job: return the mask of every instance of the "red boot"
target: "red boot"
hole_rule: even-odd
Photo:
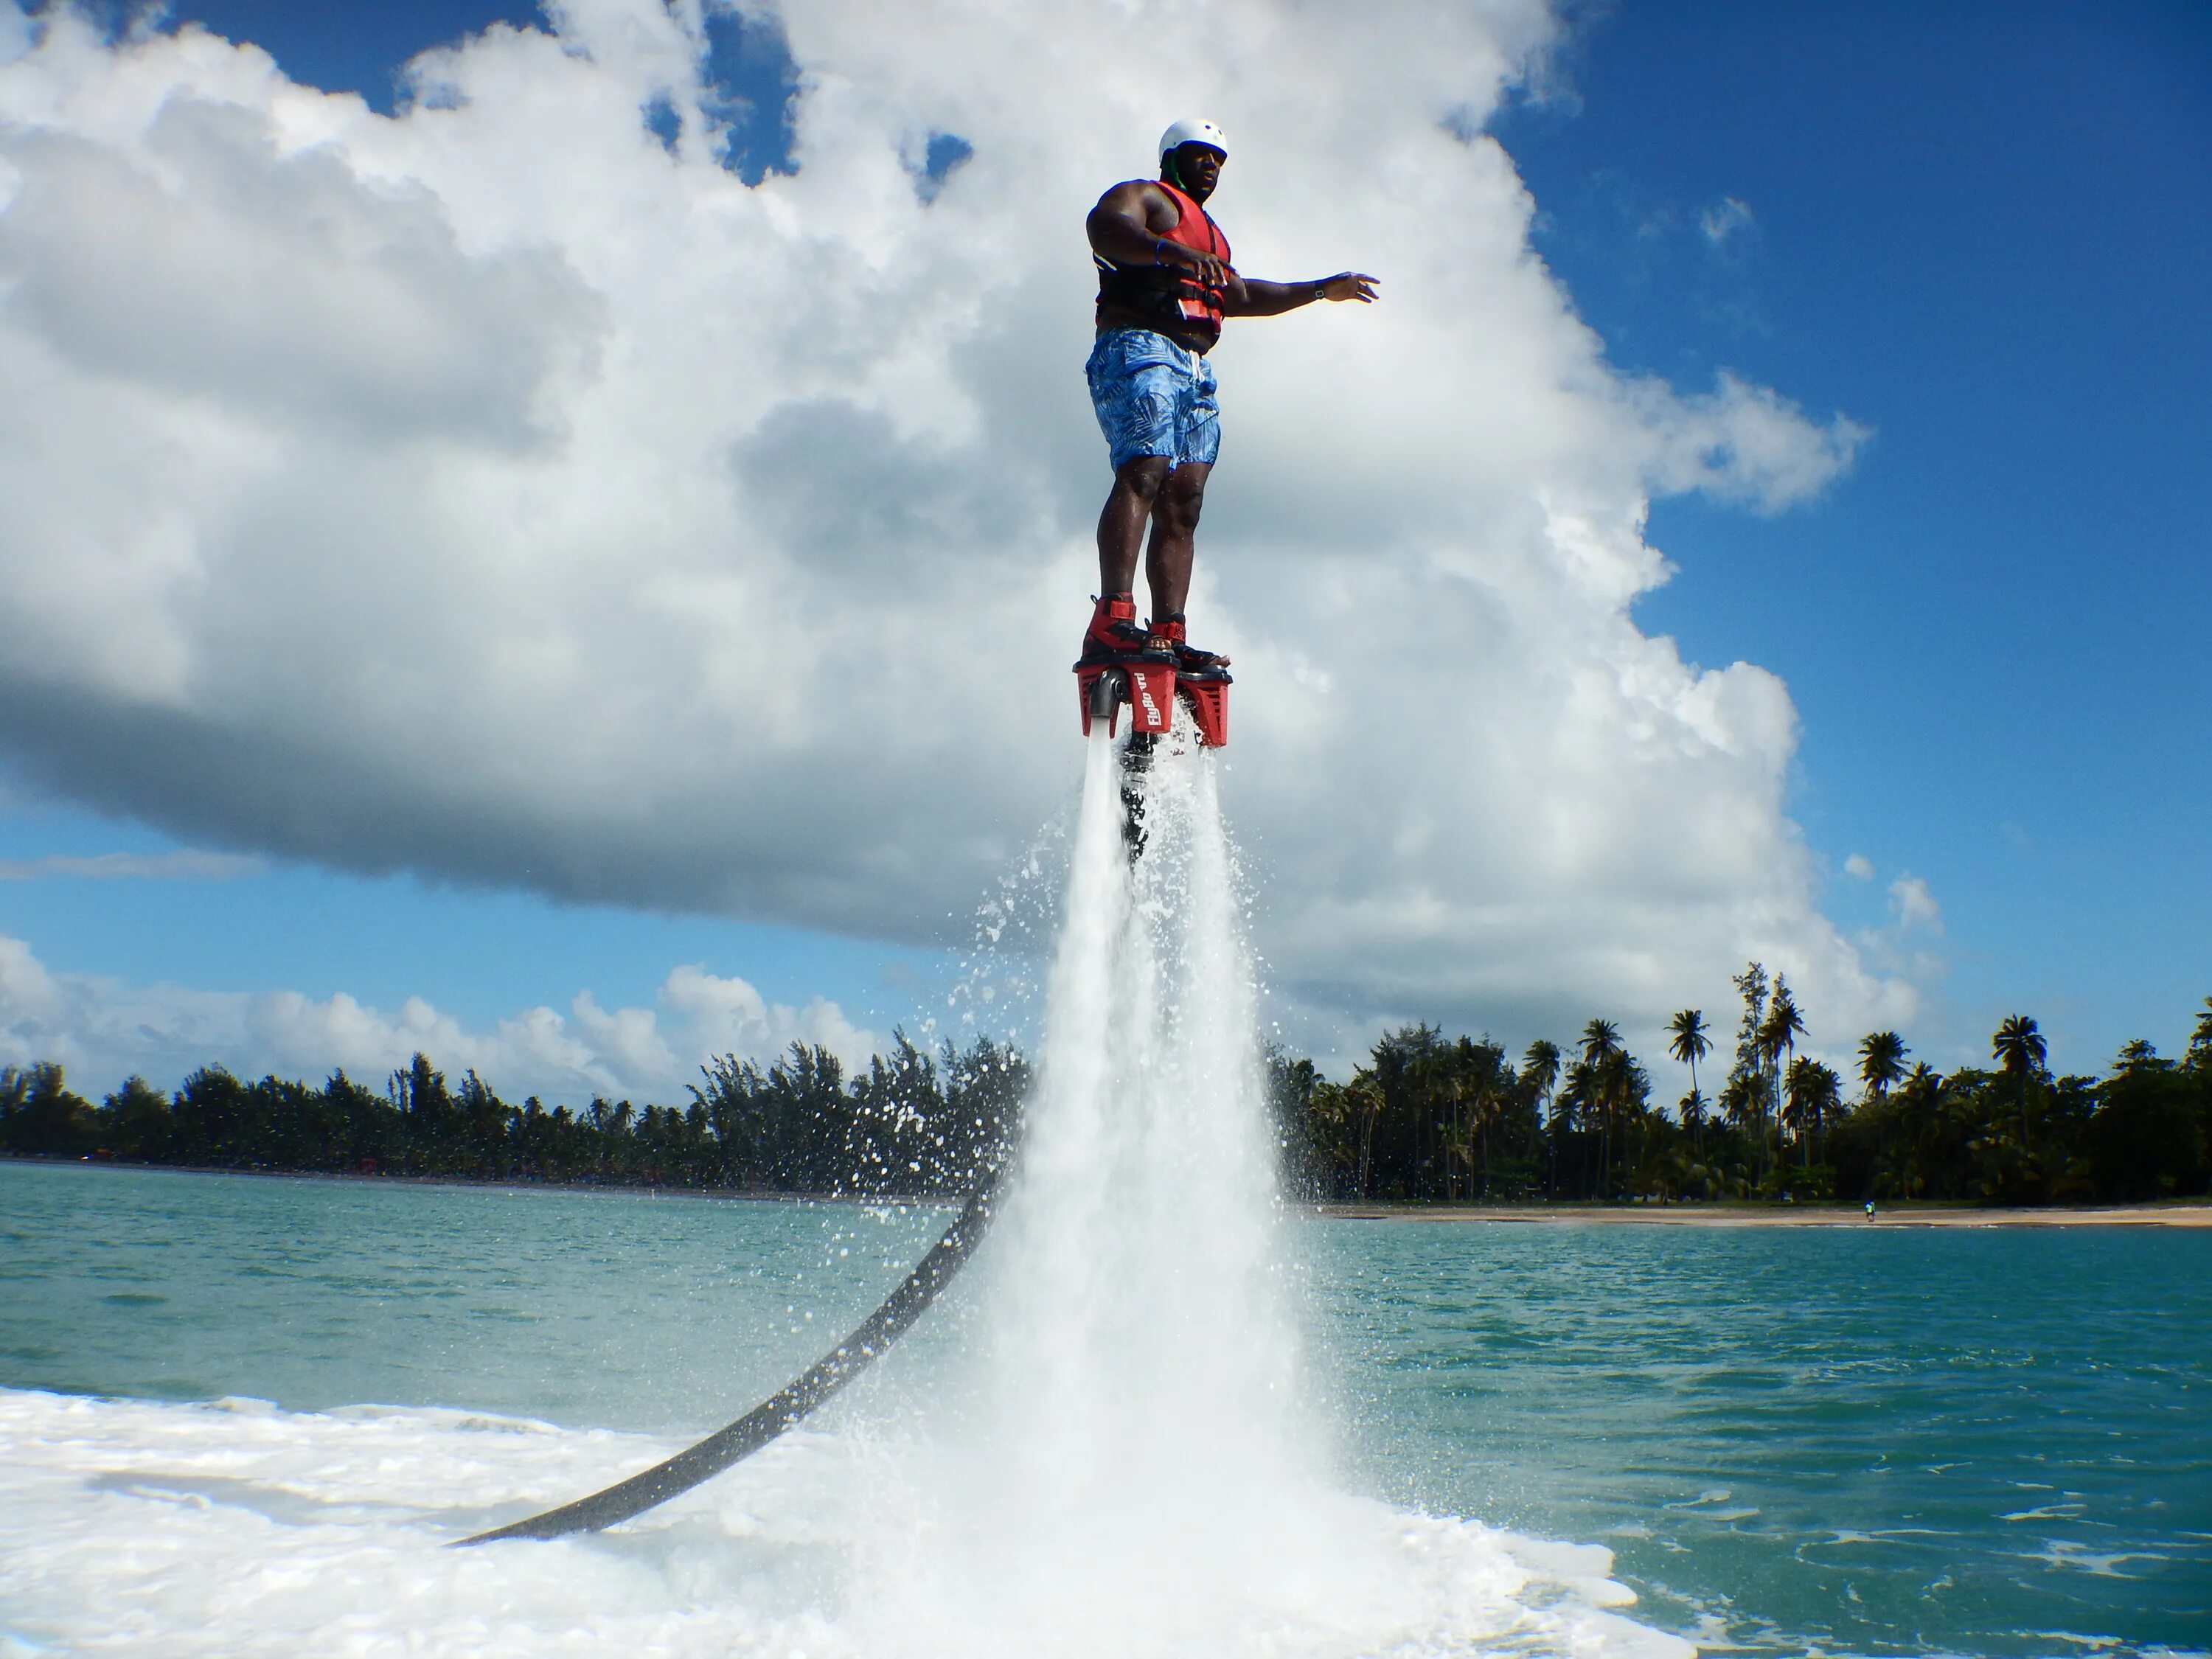
[[[1093,616],[1083,638],[1079,659],[1085,661],[1135,656],[1158,656],[1164,654],[1152,637],[1136,623],[1133,595],[1124,594],[1096,598]]]
[[[1156,619],[1150,623],[1150,637],[1156,650],[1163,648],[1174,656],[1179,675],[1188,678],[1222,676],[1229,665],[1229,657],[1195,647],[1188,644],[1186,620],[1181,614],[1164,619]]]

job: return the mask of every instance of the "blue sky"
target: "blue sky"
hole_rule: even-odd
[[[1964,1059],[2005,1012],[2037,1014],[2062,1065],[2094,1069],[2133,1035],[2174,1049],[2212,982],[2212,886],[2203,876],[2212,788],[2203,710],[2212,706],[2212,560],[2201,508],[2211,441],[2212,13],[2197,6],[1653,3],[1586,9],[1550,82],[1492,124],[1536,200],[1536,246],[1617,366],[1700,392],[1724,369],[1873,428],[1851,471],[1816,500],[1768,517],[1689,494],[1657,501],[1649,532],[1678,574],[1636,605],[1638,623],[1708,668],[1747,659],[1784,679],[1802,722],[1788,805],[1823,869],[1820,905],[1845,933],[1891,921],[1893,881],[1922,879],[1942,912],[1914,1043],[1941,1063]],[[175,849],[169,836],[31,792],[18,781],[0,814],[0,925],[58,971],[222,990],[284,986],[389,1006],[415,994],[472,1023],[591,988],[605,1006],[647,1003],[672,963],[698,961],[792,1004],[820,994],[878,1030],[937,1012],[969,921],[948,915],[941,951],[810,931],[334,872],[274,860],[227,880],[108,879],[40,872],[39,860]],[[173,15],[266,46],[292,77],[392,107],[396,68],[413,53],[531,9],[432,4],[179,4]],[[719,25],[714,68],[726,95],[753,100],[734,161],[748,178],[782,161],[788,65],[770,33]]]
[[[1918,5],[1626,4],[1593,20],[1565,68],[1573,96],[1518,112],[1500,128],[1548,223],[1538,240],[1620,363],[1694,385],[1723,365],[1876,428],[1853,474],[1818,503],[1769,521],[1680,496],[1657,504],[1651,536],[1680,569],[1638,613],[1706,664],[1745,656],[1783,675],[1804,721],[1792,807],[1815,848],[1922,876],[1943,904],[1951,1017],[1978,1031],[2014,1007],[2039,1015],[2072,1064],[2094,1066],[2131,1032],[2172,1048],[2212,983],[2212,882],[2204,878],[2212,786],[2203,711],[2212,707],[2212,541],[2203,487],[2212,447],[2212,9],[2191,5],[2043,3]],[[1838,875],[1827,901],[1839,921],[1871,913],[1884,893]]]

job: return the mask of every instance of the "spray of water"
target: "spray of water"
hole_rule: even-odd
[[[1090,1583],[1071,1586],[1109,1601],[1127,1596],[1129,1578],[1212,1595],[1221,1536],[1248,1538],[1298,1462],[1306,1441],[1295,1413],[1295,1331],[1274,1273],[1279,1216],[1255,1043],[1253,986],[1236,936],[1235,890],[1211,765],[1193,746],[1169,747],[1145,776],[1146,854],[1127,859],[1113,756],[1093,741],[1062,933],[1050,980],[1038,1093],[1005,1224],[987,1343],[1009,1491],[1027,1494],[1032,1515],[1097,1568]]]
[[[1091,740],[1024,1139],[994,1236],[972,1347],[980,1401],[914,1527],[928,1538],[887,1576],[925,1593],[894,1600],[910,1644],[935,1630],[945,1651],[1139,1655],[1273,1650],[1288,1629],[1342,1628],[1388,1589],[1371,1528],[1348,1534],[1340,1524],[1347,1503],[1318,1478],[1317,1439],[1304,1413],[1297,1319],[1285,1279],[1277,1151],[1266,1106],[1250,956],[1242,940],[1238,879],[1222,816],[1214,757],[1183,737],[1162,745],[1141,781],[1146,849],[1133,861],[1123,836],[1122,773],[1102,732]]]

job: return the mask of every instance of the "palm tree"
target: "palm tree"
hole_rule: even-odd
[[[1489,1085],[1486,1077],[1471,1077],[1474,1046],[1468,1037],[1461,1036],[1455,1051],[1438,1055],[1437,1066],[1441,1078],[1435,1089],[1449,1102],[1449,1127],[1442,1137],[1445,1200],[1449,1203],[1455,1196],[1454,1164],[1467,1170],[1471,1178],[1474,1170],[1478,1135],[1486,1192],[1488,1157],[1487,1127],[1484,1116],[1484,1094]]]
[[[1562,1059],[1561,1052],[1556,1044],[1540,1038],[1531,1042],[1525,1051],[1519,1075],[1522,1085],[1528,1091],[1532,1103],[1540,1113],[1548,1103],[1559,1079]]]
[[[1827,1118],[1833,1114],[1840,1097],[1839,1079],[1830,1068],[1808,1056],[1794,1060],[1788,1071],[1784,1120],[1801,1145],[1801,1165],[1809,1169],[1811,1144]]]
[[[2021,1127],[2021,1146],[2024,1155],[2032,1152],[2031,1097],[2036,1092],[2033,1084],[2045,1075],[2048,1046],[2033,1018],[2016,1014],[2006,1016],[1992,1039],[1992,1053],[2007,1077],[2015,1080]]]
[[[1993,1037],[1992,1055],[2000,1061],[2005,1073],[2017,1076],[2039,1074],[2046,1067],[2047,1045],[2033,1018],[2015,1014],[2006,1017]]]
[[[1686,1008],[1674,1014],[1668,1028],[1672,1039],[1668,1050],[1678,1061],[1689,1066],[1693,1087],[1688,1099],[1702,1101],[1697,1074],[1697,1063],[1709,1054],[1711,1046],[1701,1011]],[[1698,1124],[1686,1117],[1685,1121],[1692,1132],[1693,1146]]]
[[[1470,1096],[1474,1109],[1474,1131],[1478,1140],[1481,1161],[1481,1200],[1488,1202],[1491,1194],[1492,1162],[1490,1146],[1491,1132],[1504,1105],[1496,1073],[1486,1071],[1473,1087]]]
[[[1758,1043],[1765,1069],[1765,1085],[1762,1099],[1761,1143],[1764,1149],[1764,1111],[1770,1104],[1779,1110],[1784,1054],[1794,1057],[1796,1036],[1805,1034],[1806,1027],[1784,978],[1778,972],[1765,1018],[1758,1032]]]
[[[1775,1064],[1784,1053],[1794,1057],[1796,1037],[1805,1034],[1807,1030],[1793,996],[1783,976],[1776,975],[1773,994],[1761,1032],[1762,1043],[1768,1054],[1770,1065]]]
[[[1627,1132],[1641,1122],[1647,1108],[1649,1079],[1634,1058],[1623,1046],[1605,1059],[1598,1072],[1600,1095],[1607,1116],[1607,1172],[1609,1188],[1609,1151],[1617,1133],[1626,1161],[1633,1167],[1636,1149]]]
[[[1732,1076],[1724,1085],[1718,1100],[1721,1117],[1749,1139],[1755,1131],[1760,1117],[1759,1082],[1747,1073]]]
[[[1908,1052],[1899,1034],[1891,1030],[1867,1034],[1859,1046],[1860,1062],[1858,1071],[1868,1099],[1878,1101],[1886,1097],[1889,1087],[1905,1077],[1905,1058]]]
[[[1917,1061],[1898,1088],[1901,1127],[1907,1142],[1906,1163],[1901,1173],[1900,1189],[1907,1195],[1919,1195],[1925,1188],[1936,1153],[1933,1139],[1942,1106],[1944,1079],[1923,1061]]]
[[[1601,1065],[1623,1050],[1615,1023],[1595,1018],[1587,1023],[1578,1046],[1584,1060],[1595,1066]]]
[[[1347,1087],[1348,1097],[1359,1113],[1359,1147],[1357,1176],[1358,1197],[1363,1203],[1368,1199],[1371,1167],[1372,1141],[1376,1123],[1387,1102],[1384,1092],[1373,1074],[1361,1070]]]
[[[1600,1018],[1593,1018],[1586,1024],[1579,1045],[1583,1062],[1595,1084],[1595,1100],[1600,1109],[1601,1190],[1609,1188],[1610,1155],[1615,1091],[1613,1075],[1618,1060],[1626,1054],[1614,1023]]]
[[[1823,1141],[1832,1122],[1843,1111],[1841,1080],[1837,1073],[1828,1066],[1816,1062],[1817,1073],[1808,1082],[1807,1101],[1813,1133],[1816,1142]]]
[[[1694,1088],[1678,1101],[1679,1119],[1692,1136],[1692,1156],[1698,1168],[1703,1169],[1702,1132],[1707,1118],[1709,1104],[1698,1089]]]
[[[1442,1137],[1444,1198],[1449,1204],[1455,1196],[1454,1166],[1455,1163],[1472,1170],[1473,1164],[1466,1124],[1467,1085],[1463,1078],[1454,1069],[1443,1085],[1449,1104],[1448,1127]]]
[[[1525,1050],[1517,1081],[1527,1095],[1536,1120],[1543,1130],[1547,1145],[1547,1196],[1556,1191],[1556,1137],[1553,1134],[1548,1109],[1559,1077],[1562,1054],[1557,1045],[1541,1038],[1533,1041]]]

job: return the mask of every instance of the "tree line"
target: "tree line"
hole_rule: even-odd
[[[167,1095],[134,1076],[97,1106],[70,1091],[59,1064],[0,1069],[0,1152],[121,1160],[186,1167],[641,1184],[759,1192],[915,1196],[967,1192],[1004,1161],[1029,1085],[1029,1066],[1015,1049],[981,1036],[963,1052],[947,1043],[933,1055],[902,1034],[854,1076],[827,1049],[799,1043],[768,1066],[729,1054],[710,1062],[681,1108],[596,1098],[584,1109],[504,1102],[472,1069],[455,1086],[421,1053],[376,1091],[337,1072],[321,1085],[269,1077],[250,1083],[216,1066],[200,1068]]]
[[[1570,1048],[1540,1038],[1515,1060],[1499,1043],[1412,1024],[1385,1035],[1347,1082],[1328,1081],[1310,1060],[1269,1056],[1270,1097],[1293,1190],[1324,1200],[1461,1202],[1908,1199],[2016,1204],[2133,1201],[2205,1194],[2212,1185],[2212,997],[2179,1060],[2130,1042],[2106,1076],[2053,1075],[2036,1020],[2014,1014],[1991,1036],[1991,1066],[1936,1073],[1887,1030],[1863,1038],[1850,1079],[1798,1048],[1807,1025],[1787,981],[1753,962],[1733,981],[1742,1004],[1734,1047],[1716,1094],[1701,1087],[1716,1042],[1702,1010],[1684,1009],[1669,1022],[1668,1051],[1690,1071],[1691,1088],[1668,1109],[1612,1021],[1593,1018]],[[0,1153],[94,1158],[194,1167],[618,1182],[758,1192],[915,1196],[965,1192],[1002,1165],[1016,1138],[1031,1068],[1015,1048],[981,1036],[965,1051],[919,1049],[900,1032],[890,1052],[851,1076],[828,1050],[799,1043],[768,1066],[727,1054],[706,1066],[684,1107],[595,1099],[584,1109],[504,1102],[471,1070],[455,1086],[422,1054],[376,1091],[337,1072],[320,1085],[203,1067],[167,1095],[135,1076],[97,1106],[68,1090],[60,1065],[0,1069]]]
[[[1709,1097],[1698,1080],[1715,1048],[1703,1011],[1686,1008],[1670,1020],[1668,1053],[1690,1070],[1691,1087],[1670,1109],[1653,1099],[1651,1079],[1609,1020],[1592,1018],[1570,1048],[1540,1038],[1515,1061],[1500,1044],[1412,1024],[1386,1035],[1346,1083],[1330,1083],[1308,1060],[1273,1058],[1274,1106],[1294,1182],[1313,1196],[1346,1201],[1507,1202],[1525,1200],[1921,1200],[2014,1204],[2123,1202],[2205,1194],[2212,1182],[2212,997],[2181,1060],[2161,1058],[2146,1041],[2125,1044],[2107,1076],[2053,1075],[2036,1020],[2010,1015],[1991,1036],[1991,1066],[1941,1073],[1916,1061],[1896,1031],[1870,1032],[1857,1045],[1851,1079],[1797,1049],[1806,1023],[1785,978],[1753,962],[1733,981],[1742,1004],[1732,1056],[1717,1092]]]

